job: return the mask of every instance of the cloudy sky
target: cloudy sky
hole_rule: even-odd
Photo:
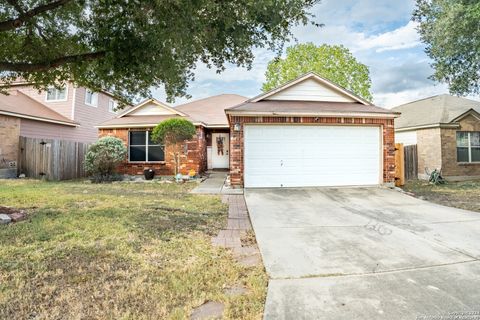
[[[407,102],[434,95],[449,92],[444,84],[437,84],[428,79],[432,72],[427,55],[415,29],[415,24],[410,20],[415,0],[324,0],[311,10],[315,16],[315,21],[326,25],[320,29],[310,26],[296,28],[293,32],[299,43],[312,42],[316,44],[341,44],[350,49],[358,60],[370,68],[374,101],[376,105],[389,108]],[[195,99],[223,93],[234,93],[250,97],[259,94],[263,82],[267,64],[276,55],[266,50],[256,50],[256,59],[251,70],[229,66],[225,72],[218,74],[202,65],[197,66],[195,81],[190,83],[188,93]],[[155,98],[165,101],[165,95],[162,89],[157,89],[152,92]],[[174,105],[183,104],[186,100],[177,98]]]

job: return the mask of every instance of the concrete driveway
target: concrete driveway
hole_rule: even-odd
[[[480,213],[444,207],[414,198],[396,191],[380,188],[309,188],[305,189],[248,189],[245,193],[247,205],[265,265],[270,278],[265,314],[265,319],[417,319],[417,317],[469,311],[480,311]]]

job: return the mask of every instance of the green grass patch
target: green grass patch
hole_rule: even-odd
[[[267,278],[262,268],[246,268],[236,263],[229,252],[212,246],[209,239],[226,225],[227,209],[218,196],[196,195],[188,193],[194,184],[130,183],[94,184],[84,181],[69,182],[0,181],[0,204],[27,210],[28,220],[0,227],[0,319],[187,319],[193,308],[208,300],[224,302],[226,319],[259,319],[262,315],[266,292]],[[224,294],[224,288],[238,284],[246,286],[250,291],[245,295],[233,297]]]
[[[425,181],[418,180],[416,181],[410,181],[402,188],[406,191],[414,193],[416,196],[432,202],[447,206],[480,212],[480,181],[450,182],[446,182],[445,184],[437,185],[432,185]]]

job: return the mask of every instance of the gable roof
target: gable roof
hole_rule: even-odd
[[[77,126],[78,123],[68,118],[67,118],[41,103],[25,94],[17,90],[11,90],[9,95],[0,94],[0,114],[46,122],[70,126]]]
[[[174,109],[183,112],[196,121],[204,123],[208,127],[228,127],[228,120],[225,113],[225,109],[239,104],[246,101],[249,98],[235,94],[221,94],[214,96],[205,98],[183,104],[175,107]]]
[[[350,102],[357,102],[366,105],[371,105],[371,103],[363,98],[333,82],[320,76],[314,72],[309,72],[278,87],[271,90],[265,93],[263,93],[249,100],[249,102],[257,102],[262,100],[271,99],[276,95],[293,87],[298,85],[303,82],[308,80],[312,80],[318,83],[320,87],[323,87],[337,93],[339,95],[347,97],[350,99]]]
[[[394,111],[401,112],[401,116],[395,121],[395,128],[406,130],[410,128],[413,130],[420,127],[426,127],[453,124],[464,116],[465,116],[471,113],[476,114],[480,114],[480,102],[460,97],[444,94],[423,99],[398,106],[392,109]]]
[[[182,112],[178,111],[164,103],[161,102],[154,98],[149,98],[125,110],[117,116],[119,117],[119,118],[127,116],[132,116],[139,112],[139,110],[146,107],[150,105],[155,105],[158,109],[165,110],[165,114],[176,114],[182,116],[186,116]]]

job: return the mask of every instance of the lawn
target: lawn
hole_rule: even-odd
[[[227,250],[211,246],[210,237],[226,224],[227,208],[217,196],[192,195],[188,192],[194,184],[120,183],[96,185],[89,182],[46,182],[26,180],[0,181],[0,205],[26,209],[29,214],[28,220],[0,227],[0,319],[187,319],[193,308],[209,300],[224,302],[226,319],[259,319],[262,315],[267,283],[266,275],[261,267],[248,268],[238,265]],[[241,284],[248,288],[248,293],[240,296],[225,295],[225,288]]]
[[[416,196],[432,202],[447,206],[480,212],[480,181],[456,182],[448,182],[442,185],[432,185],[425,181],[410,181],[402,188],[406,191],[414,193]]]

